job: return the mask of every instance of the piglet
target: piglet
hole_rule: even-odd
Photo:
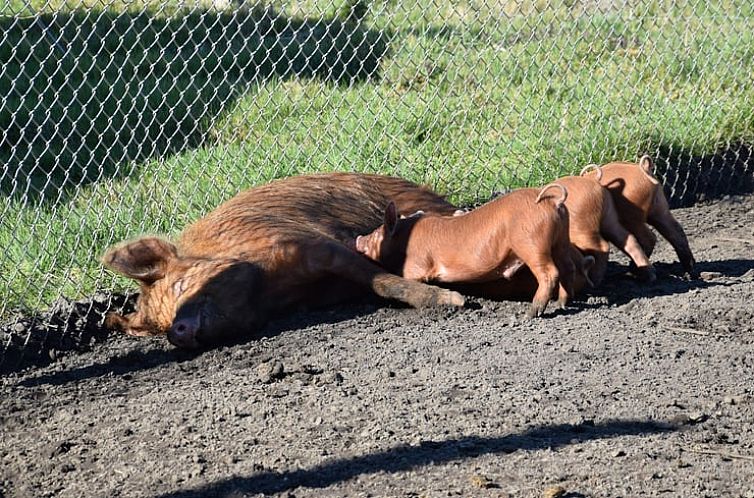
[[[637,275],[644,280],[650,282],[655,280],[655,271],[637,239],[621,224],[611,194],[598,182],[603,176],[599,166],[593,165],[596,170],[595,176],[570,176],[561,178],[556,181],[567,188],[569,194],[565,204],[569,212],[570,218],[569,238],[574,246],[583,254],[594,258],[594,263],[589,270],[590,281],[596,286],[601,283],[606,272],[611,242],[629,257],[635,265]]]
[[[538,282],[528,317],[541,316],[557,288],[559,304],[563,307],[573,293],[574,267],[568,234],[569,226],[569,214],[564,204],[567,198],[567,189],[556,182],[540,189],[519,189],[460,216],[419,215],[402,218],[392,202],[386,207],[384,224],[369,234],[356,239],[356,249],[391,272],[412,280],[453,284],[482,284],[498,281],[503,285],[526,265]]]
[[[647,256],[651,256],[656,242],[656,237],[647,225],[654,227],[672,246],[678,256],[687,278],[696,278],[695,261],[686,236],[682,227],[671,213],[661,184],[653,175],[654,166],[651,158],[645,154],[638,163],[622,162],[612,162],[602,166],[600,183],[608,189],[614,202],[621,225],[637,238]],[[582,171],[582,174],[596,177],[597,171]]]

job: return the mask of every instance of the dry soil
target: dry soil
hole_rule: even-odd
[[[526,304],[478,300],[464,310],[414,310],[371,302],[292,316],[272,323],[262,338],[197,354],[177,352],[163,339],[138,339],[115,335],[94,342],[84,351],[51,356],[48,362],[0,377],[0,497],[50,496],[155,497],[254,496],[549,497],[725,496],[754,498],[754,198],[748,195],[675,211],[690,237],[703,278],[685,282],[669,244],[662,242],[655,257],[660,279],[653,285],[641,285],[625,274],[625,260],[616,257],[605,285],[563,310],[532,321],[523,320]]]

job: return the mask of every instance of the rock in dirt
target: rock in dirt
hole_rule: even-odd
[[[331,372],[323,376],[322,381],[323,384],[334,384],[339,385],[343,383],[344,377],[338,372]]]
[[[257,367],[257,373],[260,381],[264,383],[270,383],[276,380],[282,379],[285,375],[284,366],[282,362],[275,360],[262,363]]]
[[[707,281],[717,279],[723,277],[722,273],[718,272],[700,272],[699,276],[701,280]]]
[[[709,415],[701,412],[692,412],[685,414],[680,414],[672,418],[671,421],[676,424],[683,425],[693,425],[698,424],[704,422],[709,419]]]
[[[566,493],[566,489],[561,486],[550,486],[544,490],[543,494],[543,498],[558,498],[563,497]]]
[[[55,449],[51,451],[50,456],[52,458],[56,457],[69,452],[75,445],[75,443],[68,441],[64,441],[58,445]]]
[[[477,488],[484,489],[490,489],[500,487],[496,483],[486,476],[481,475],[479,474],[475,474],[470,477],[470,481],[473,486]]]

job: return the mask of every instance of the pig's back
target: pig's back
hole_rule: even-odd
[[[565,204],[570,213],[571,229],[582,230],[589,232],[599,229],[603,213],[605,201],[610,194],[593,177],[570,176],[561,178],[555,181],[564,186],[568,193]]]
[[[637,163],[623,162],[613,162],[602,166],[603,175],[600,183],[609,190],[612,196],[622,220],[627,213],[637,210],[644,213],[648,211],[654,196],[657,186]],[[638,212],[630,216],[637,216]]]
[[[343,173],[327,173],[286,178],[241,192],[186,229],[181,238],[181,246],[183,254],[198,256],[232,256],[244,252],[259,252],[285,243],[326,238],[345,243],[359,235],[372,231],[382,223],[384,210],[390,199],[394,200],[401,211],[411,212],[420,209],[452,214],[454,207],[435,193],[399,178],[374,175]]]

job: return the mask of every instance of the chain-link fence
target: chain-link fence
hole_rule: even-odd
[[[592,162],[635,158],[646,152],[655,157],[674,205],[689,205],[702,197],[751,189],[750,147],[754,125],[754,35],[750,27],[754,8],[749,1],[591,0],[298,0],[255,4],[236,0],[153,1],[0,0],[0,207],[2,259],[0,266],[0,323],[7,323],[0,351],[28,343],[42,322],[43,339],[54,334],[58,343],[85,341],[84,330],[101,319],[97,311],[113,305],[111,291],[125,288],[125,283],[104,272],[97,259],[110,244],[144,233],[175,234],[184,226],[239,190],[281,176],[324,170],[348,170],[395,174],[433,186],[460,203],[473,203],[500,189],[541,183]]]

